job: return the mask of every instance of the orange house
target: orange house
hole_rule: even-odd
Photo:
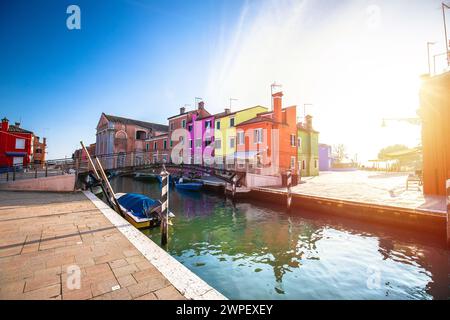
[[[237,125],[236,135],[237,141],[236,150],[237,167],[243,169],[245,164],[247,169],[253,170],[259,173],[269,168],[271,169],[273,174],[285,174],[286,170],[291,169],[295,175],[298,169],[296,139],[296,106],[282,108],[282,101],[283,93],[279,92],[272,95],[273,103],[273,111],[260,113],[254,118]]]

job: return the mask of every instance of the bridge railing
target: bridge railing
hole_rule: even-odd
[[[41,163],[32,163],[25,165],[18,164],[11,166],[6,166],[0,167],[0,183],[19,180],[28,179],[32,179],[53,176],[68,174],[73,174],[77,172],[74,160],[70,158],[65,158],[59,159],[48,160]]]

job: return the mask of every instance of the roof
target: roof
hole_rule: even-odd
[[[241,112],[255,108],[263,108],[267,109],[268,108],[260,105],[258,105],[256,106],[250,107],[239,110],[232,112],[228,113],[224,112],[214,115],[215,118],[221,118],[227,116],[234,115],[240,112]]]
[[[33,134],[33,132],[31,131],[26,130],[15,125],[9,125],[8,132],[26,133]]]
[[[143,121],[126,118],[122,117],[104,114],[107,119],[112,122],[116,122],[126,124],[136,125],[142,127],[155,131],[163,131],[167,132],[168,131],[168,127],[169,126],[160,124],[147,122]]]
[[[261,122],[267,122],[276,123],[272,118],[266,117],[256,116],[258,117],[253,118],[243,122],[239,123],[238,126],[243,125],[244,125]]]

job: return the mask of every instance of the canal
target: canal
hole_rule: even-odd
[[[449,265],[450,253],[440,239],[434,239],[432,235],[403,230],[310,212],[297,211],[287,214],[283,208],[262,203],[240,202],[234,206],[230,200],[225,200],[223,195],[210,192],[182,192],[172,189],[170,193],[170,210],[175,213],[174,225],[170,228],[169,243],[166,249],[172,256],[208,283],[230,299],[447,299],[449,295]],[[158,182],[138,181],[128,177],[119,177],[112,180],[112,186],[116,192],[132,192],[145,194],[153,198],[159,198],[161,190]],[[160,243],[159,228],[142,231],[156,243]]]

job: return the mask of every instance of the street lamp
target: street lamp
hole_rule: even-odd
[[[447,57],[447,62],[450,67],[449,45],[449,41],[447,36],[447,32],[446,21],[445,9],[450,9],[450,6],[444,3],[442,3],[442,8],[443,18],[444,28],[445,42]]]
[[[430,75],[431,73],[431,69],[430,54],[430,46],[435,44],[435,42],[427,42],[427,46],[428,60],[428,69]]]

